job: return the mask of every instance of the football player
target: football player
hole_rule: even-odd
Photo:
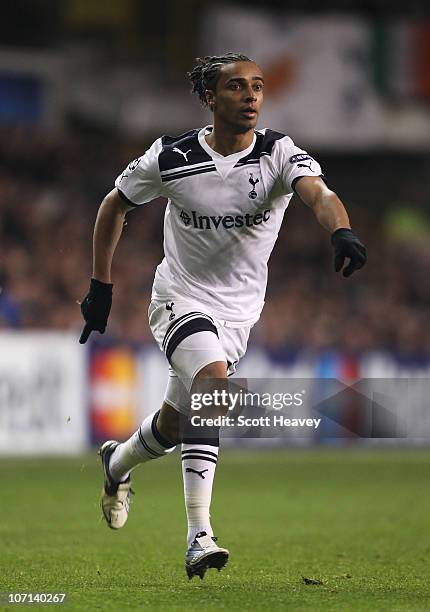
[[[190,412],[190,394],[204,384],[218,385],[234,372],[246,349],[250,330],[259,318],[263,306],[267,279],[267,263],[273,248],[286,210],[294,192],[311,208],[318,221],[329,234],[334,251],[334,269],[347,277],[366,263],[366,249],[351,229],[347,212],[339,197],[327,186],[319,163],[306,151],[296,146],[289,136],[269,129],[256,129],[264,93],[264,74],[256,63],[241,53],[201,58],[189,74],[193,90],[212,115],[211,124],[176,137],[162,136],[138,159],[133,161],[116,180],[115,187],[104,199],[99,209],[94,232],[94,267],[89,292],[80,306],[86,323],[79,342],[84,343],[93,329],[104,334],[112,302],[111,263],[127,212],[160,196],[167,198],[164,225],[164,258],[156,270],[149,310],[149,323],[156,342],[169,362],[169,376],[163,405],[144,420],[138,430],[126,442],[108,441],[100,448],[104,477],[101,505],[107,524],[114,529],[123,527],[128,517],[130,494],[130,472],[136,465],[163,457],[181,443],[185,503],[188,522],[188,549],[184,560],[188,577],[203,576],[209,567],[221,569],[228,560],[229,551],[219,546],[213,533],[209,514],[212,489],[219,449],[218,431],[213,428],[196,436],[180,425]]]

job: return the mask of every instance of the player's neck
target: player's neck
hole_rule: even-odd
[[[221,155],[226,156],[245,150],[251,145],[254,137],[254,128],[244,133],[236,134],[220,126],[215,124],[211,133],[206,135],[205,138],[208,145],[215,151]]]

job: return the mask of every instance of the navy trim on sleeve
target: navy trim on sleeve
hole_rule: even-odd
[[[292,187],[293,191],[295,191],[295,187],[297,182],[302,178],[308,177],[311,176],[312,178],[312,175],[302,175],[304,176],[299,176],[294,178],[292,182]],[[321,178],[326,185],[327,185],[327,181],[324,175],[318,175],[318,178]]]
[[[118,193],[122,200],[130,206],[137,207],[138,205],[127,198],[127,197],[117,186],[117,189]]]

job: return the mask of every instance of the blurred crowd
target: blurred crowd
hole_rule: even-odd
[[[427,214],[412,202],[398,209],[380,205],[369,190],[367,202],[348,205],[354,228],[368,249],[368,265],[348,279],[334,273],[329,235],[318,225],[311,212],[295,196],[287,212],[277,244],[269,263],[269,281],[265,309],[252,334],[253,341],[266,347],[275,355],[285,357],[298,351],[336,349],[355,354],[375,349],[394,352],[405,358],[426,358],[430,352],[430,329],[428,325],[430,248]],[[148,143],[124,142],[99,134],[61,135],[23,126],[0,129],[0,329],[53,330],[81,331],[82,321],[78,303],[86,293],[92,267],[92,231],[98,207],[105,194],[112,189],[114,180],[130,160],[141,154]],[[130,213],[114,261],[114,300],[108,334],[137,344],[153,342],[147,322],[147,310],[155,268],[162,258],[162,227],[165,202],[161,199]]]

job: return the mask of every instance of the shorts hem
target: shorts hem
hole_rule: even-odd
[[[222,361],[226,363],[227,366],[227,359],[219,360],[221,359],[209,359],[209,360],[198,366],[190,379],[191,381],[191,386],[189,390],[190,393],[195,378],[200,371],[205,367],[211,363],[217,362],[218,361]]]
[[[178,412],[181,412],[179,408],[178,404],[176,404],[172,401],[165,398],[163,399],[164,403],[168,405]]]

